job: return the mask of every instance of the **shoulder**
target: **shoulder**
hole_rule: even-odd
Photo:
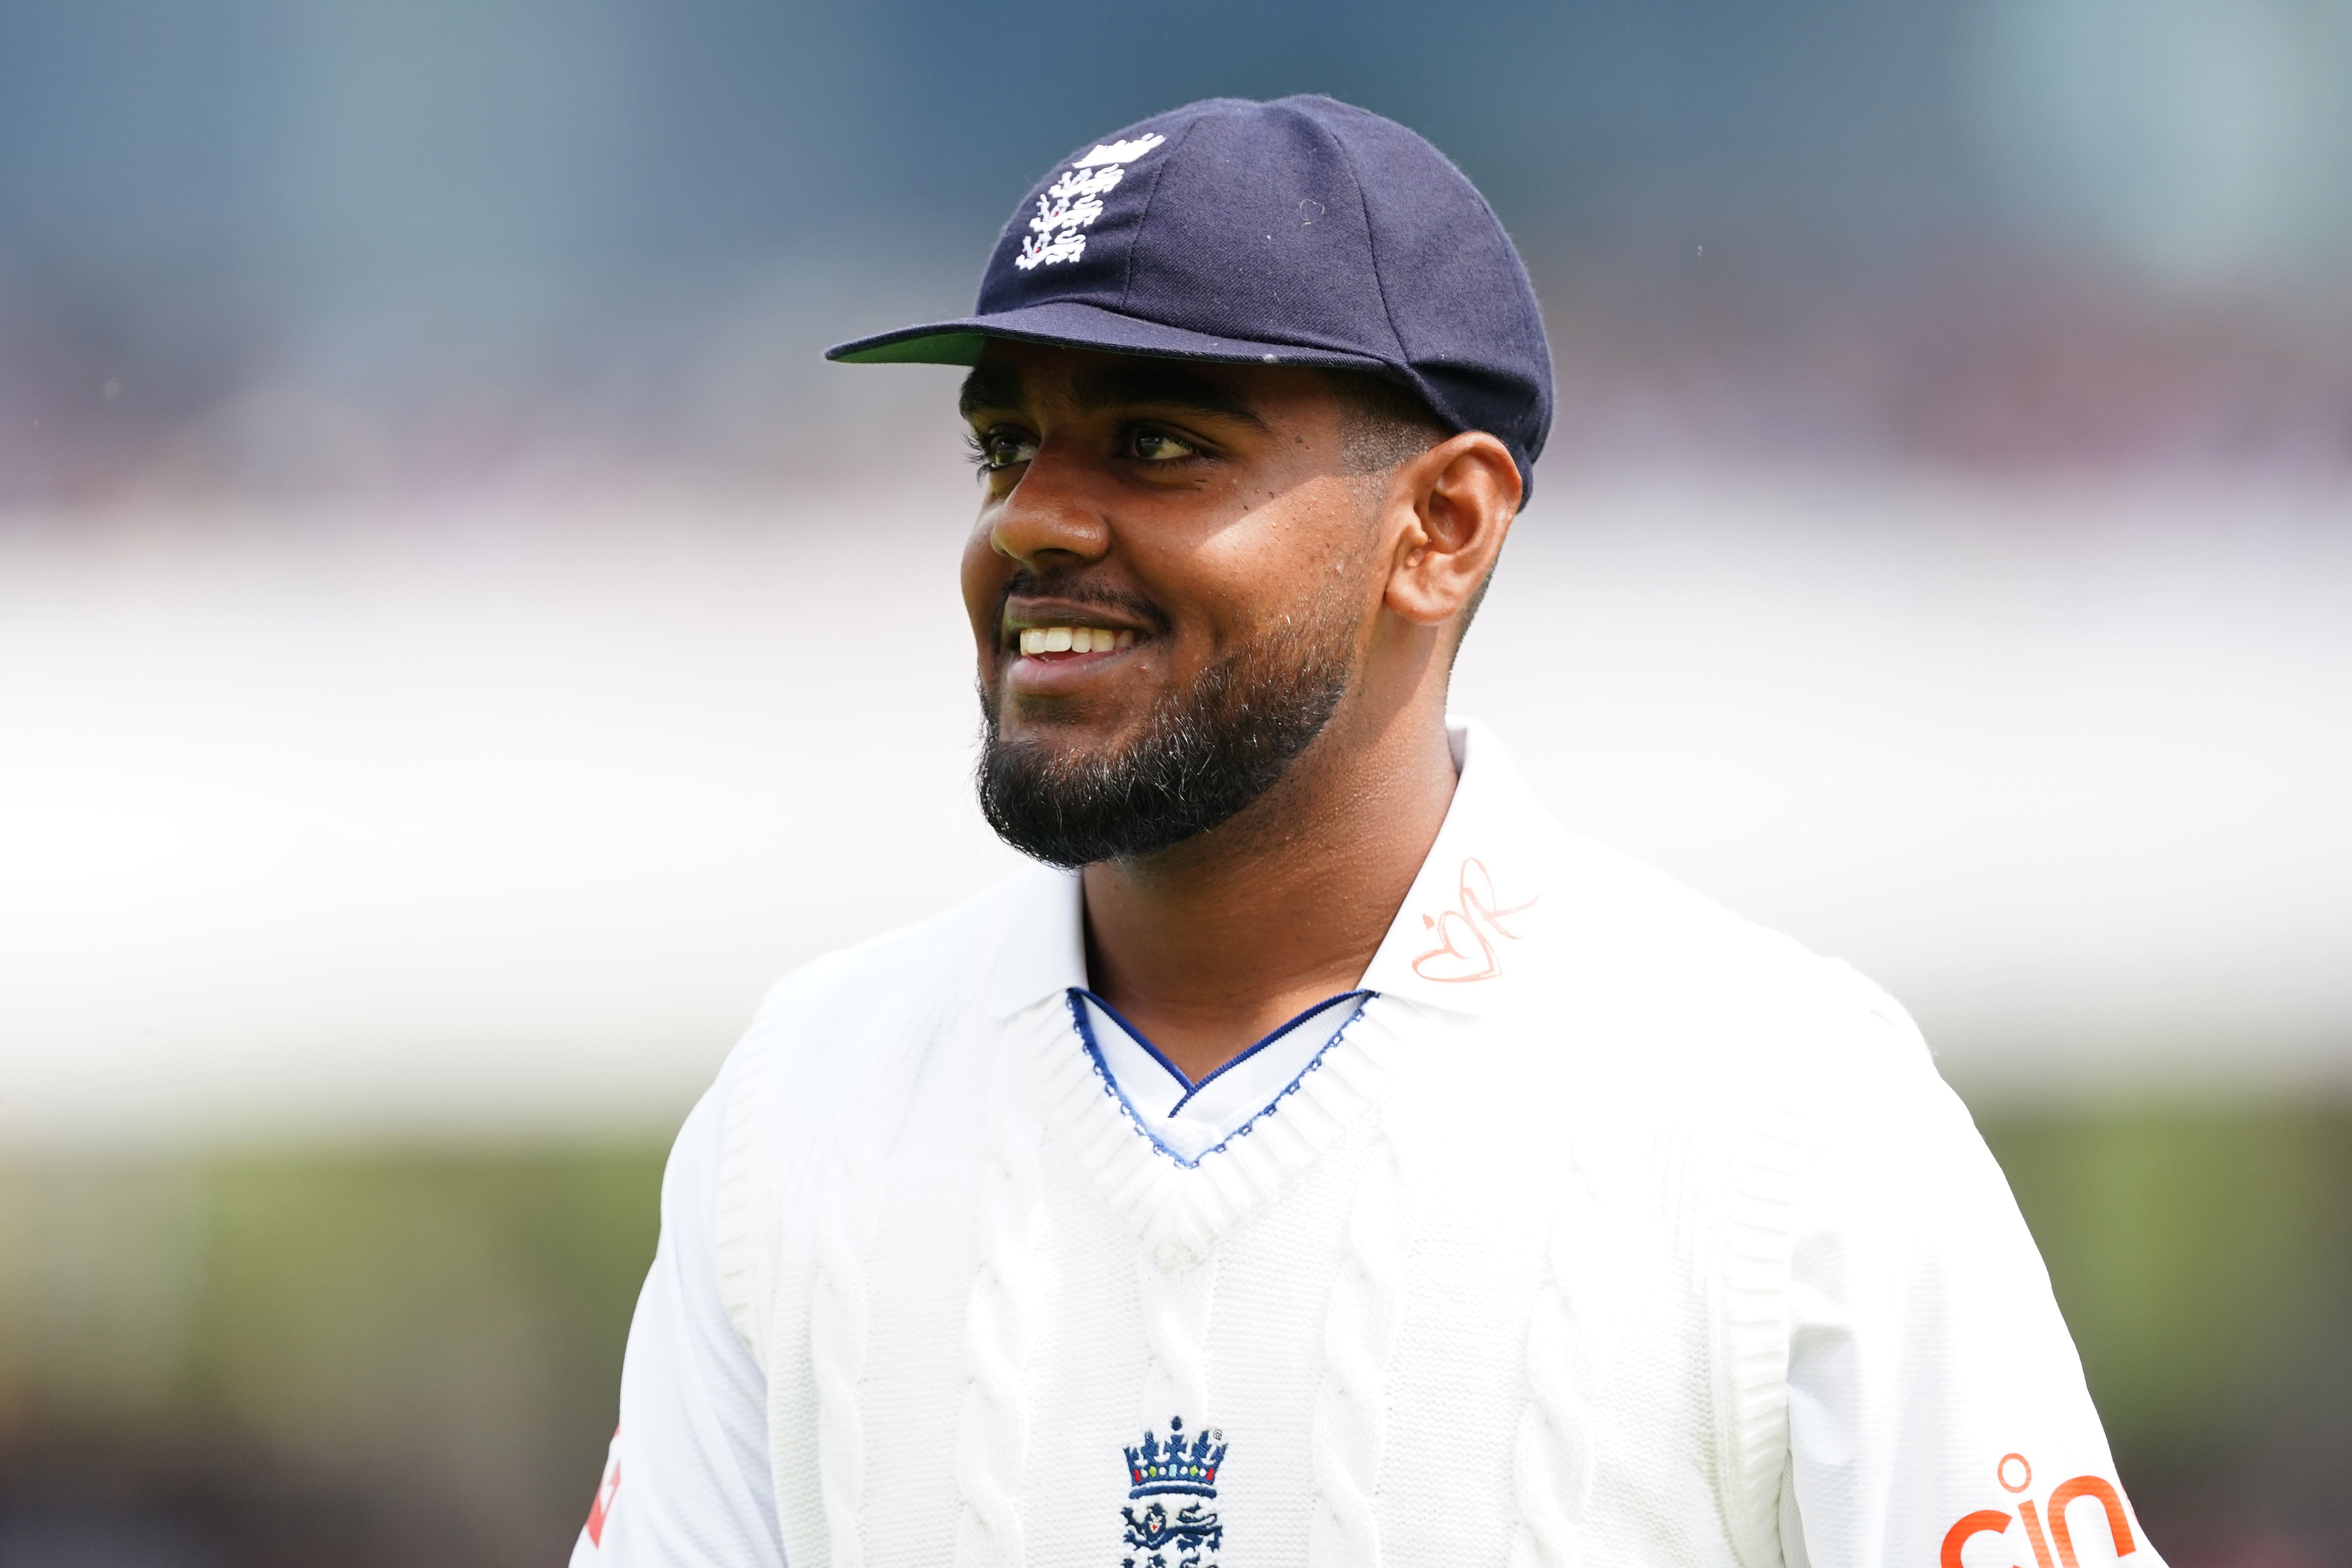
[[[1563,890],[1562,909],[1547,934],[1554,946],[1553,976],[1580,1022],[1606,1024],[1602,1036],[1650,1058],[1653,1066],[1675,1074],[1699,1073],[1738,1098],[1885,1092],[1900,1082],[1941,1087],[1927,1047],[1907,1012],[1892,996],[1843,960],[1815,953],[1796,939],[1748,919],[1654,867],[1585,837],[1558,828],[1546,846],[1550,883]]]
[[[1029,872],[1007,880],[941,915],[817,958],[777,980],[724,1065],[709,1100],[715,1261],[728,1316],[755,1353],[767,1343],[763,1318],[780,1224],[796,1184],[803,1180],[883,1062],[913,1060],[959,1005],[976,996],[1047,872]]]
[[[868,1009],[879,1000],[954,983],[982,968],[1001,943],[1012,911],[1036,878],[1055,873],[1029,870],[1004,880],[945,912],[817,957],[787,973],[771,988],[755,1016],[751,1034],[814,1022],[837,1021]]]
[[[946,912],[814,959],[785,975],[770,988],[730,1060],[730,1069],[738,1078],[792,1079],[796,1097],[827,1099],[830,1092],[852,1079],[872,1052],[940,1014],[984,981],[1024,904],[1034,901],[1040,881],[1058,874],[1037,867],[1010,877]]]

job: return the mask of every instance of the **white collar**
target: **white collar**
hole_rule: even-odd
[[[1451,718],[1447,738],[1459,773],[1455,791],[1438,835],[1360,984],[1360,988],[1475,1018],[1522,989],[1534,966],[1529,937],[1546,924],[1536,841],[1559,831],[1490,732],[1475,719]],[[1081,883],[1076,873],[1039,867],[1015,899],[990,986],[990,1011],[1008,1019],[1042,1000],[1087,988]]]
[[[1193,1165],[1272,1107],[1302,1077],[1360,1011],[1369,993],[1357,990],[1327,999],[1276,1030],[1195,1083],[1157,1050],[1148,1038],[1091,991],[1073,990],[1073,1014],[1085,1042],[1119,1100],[1154,1141],[1185,1165]]]

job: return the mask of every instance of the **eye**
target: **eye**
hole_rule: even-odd
[[[975,461],[985,471],[993,473],[1028,462],[1036,455],[1037,444],[1034,437],[1014,429],[1000,427],[973,434],[970,439]]]
[[[1163,431],[1147,428],[1135,431],[1128,439],[1129,455],[1148,463],[1164,463],[1199,455],[1199,449],[1189,443]]]

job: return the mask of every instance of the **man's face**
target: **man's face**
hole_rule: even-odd
[[[1152,852],[1219,824],[1269,789],[1328,723],[1349,687],[1382,592],[1375,488],[1346,471],[1344,409],[1321,374],[1291,367],[1227,366],[994,343],[968,381],[963,402],[982,471],[983,500],[961,571],[990,737],[982,769],[982,805],[1006,839],[1040,857],[1067,864]]]

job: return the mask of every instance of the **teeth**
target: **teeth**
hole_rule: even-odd
[[[1129,629],[1115,632],[1108,628],[1057,626],[1023,628],[1018,634],[1018,648],[1023,654],[1070,652],[1080,653],[1100,653],[1134,646],[1138,634]]]

